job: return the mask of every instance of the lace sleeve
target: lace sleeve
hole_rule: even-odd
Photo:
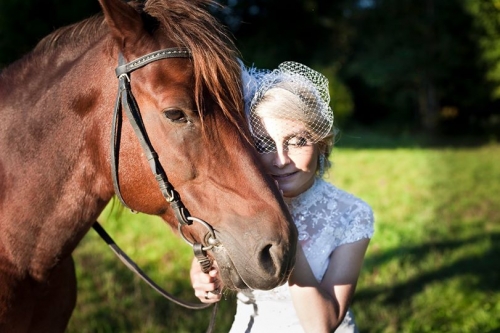
[[[327,268],[331,254],[339,245],[355,242],[364,238],[371,238],[374,232],[374,220],[372,210],[368,204],[355,196],[328,183],[321,179],[317,179],[315,183],[310,189],[293,200],[289,206],[293,218],[299,234],[299,242],[302,247],[315,276],[320,281]]]
[[[343,218],[348,227],[345,229],[345,233],[340,244],[339,245],[355,242],[364,238],[372,238],[374,231],[374,216],[371,207],[366,202],[356,197],[351,203],[350,207],[345,212]]]

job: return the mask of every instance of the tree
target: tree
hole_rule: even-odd
[[[356,28],[356,33],[349,58],[341,73],[343,79],[350,83],[355,96],[356,110],[361,120],[373,121],[376,117],[374,113],[392,118],[400,123],[402,119],[407,119],[407,126],[415,127],[410,123],[414,119],[418,119],[421,126],[427,133],[435,133],[439,130],[455,129],[464,130],[490,101],[487,97],[492,87],[484,82],[485,67],[477,62],[481,57],[481,51],[477,43],[477,33],[473,34],[476,17],[472,17],[464,6],[464,0],[375,0],[362,2],[366,6],[360,6],[361,1],[352,1],[348,19]],[[367,104],[363,110],[358,107]]]
[[[337,118],[349,119],[366,124],[380,124],[398,131],[402,129],[422,129],[428,133],[453,132],[461,133],[488,130],[500,132],[500,0],[337,0],[333,1],[313,0],[220,0],[224,7],[214,7],[214,12],[231,30],[245,63],[267,68],[275,68],[281,61],[290,60],[302,62],[326,74],[332,84],[332,102]],[[37,1],[33,0],[1,0],[0,5],[0,68],[25,54],[44,36],[61,26],[80,20],[100,11],[98,1],[58,0]]]
[[[351,92],[337,76],[337,72],[342,65],[348,46],[350,26],[342,19],[345,0],[326,1],[316,0],[231,0],[227,1],[218,1],[225,6],[221,9],[214,9],[214,13],[228,26],[236,38],[237,45],[246,64],[266,68],[274,68],[283,61],[290,60],[301,62],[325,74],[329,78],[332,103],[337,121],[343,124],[352,112],[353,106]]]

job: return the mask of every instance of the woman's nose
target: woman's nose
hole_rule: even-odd
[[[279,168],[283,168],[285,166],[290,163],[290,160],[287,152],[281,149],[280,149],[273,155],[275,155],[274,158],[273,165]]]

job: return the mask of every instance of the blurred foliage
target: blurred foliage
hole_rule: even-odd
[[[234,37],[245,63],[272,69],[283,61],[290,60],[302,62],[325,73],[332,84],[332,103],[339,125],[344,129],[362,125],[391,133],[423,133],[434,136],[460,136],[464,134],[488,140],[500,137],[500,0],[342,0],[330,1],[308,0],[219,0],[220,6],[212,6],[213,13],[227,26]],[[0,5],[0,68],[25,54],[44,36],[59,27],[85,18],[99,11],[98,1],[56,0],[1,0]]]
[[[33,48],[42,38],[56,29],[62,26],[74,23],[100,11],[100,7],[97,0],[78,1],[74,0],[2,0],[0,3],[0,68],[13,61],[19,58]]]
[[[348,89],[352,105],[352,123],[393,131],[423,132],[429,135],[474,135],[487,139],[500,134],[500,101],[496,92],[500,86],[500,81],[496,79],[500,72],[500,50],[498,28],[500,9],[497,0],[347,0],[333,1],[305,0],[281,1],[259,0],[224,1],[228,6],[221,16],[234,32],[245,59],[265,67],[273,67],[283,60],[298,60],[319,69],[329,67],[337,69],[328,75],[331,81],[341,81]],[[332,95],[332,102],[345,99],[346,95]]]
[[[474,18],[473,22],[474,26],[474,33],[473,38],[477,41],[481,56],[480,59],[483,63],[486,69],[486,77],[495,87],[492,91],[492,98],[500,98],[500,17],[499,13],[500,9],[500,1],[496,0],[490,1],[485,1],[470,0],[464,1],[467,12]]]

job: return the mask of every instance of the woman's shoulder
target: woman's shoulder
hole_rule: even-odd
[[[372,208],[366,201],[345,190],[339,188],[332,184],[322,180],[323,195],[332,197],[328,199],[332,204],[332,213],[334,210],[336,214],[332,214],[333,220],[340,221],[339,223],[345,227],[345,232],[339,245],[341,244],[354,242],[363,238],[372,238],[374,231],[374,214]]]
[[[364,220],[369,224],[373,224],[373,212],[371,207],[367,202],[351,193],[339,188],[333,184],[318,177],[311,188],[300,196],[293,199],[289,206],[292,214],[295,218],[297,214],[301,215],[308,214],[325,216],[330,216],[331,219],[337,220],[337,217],[342,217],[342,220]]]
[[[357,225],[369,231],[370,237],[373,232],[374,220],[374,214],[371,206],[366,201],[355,195],[345,190],[339,188],[333,184],[321,179],[318,185],[319,191],[325,200],[326,205],[332,213],[332,217],[339,216],[344,224],[351,226]]]
[[[322,179],[317,179],[317,190],[319,195],[325,196],[335,201],[345,207],[356,207],[361,210],[371,212],[372,210],[371,206],[367,202],[353,194],[334,185]]]

